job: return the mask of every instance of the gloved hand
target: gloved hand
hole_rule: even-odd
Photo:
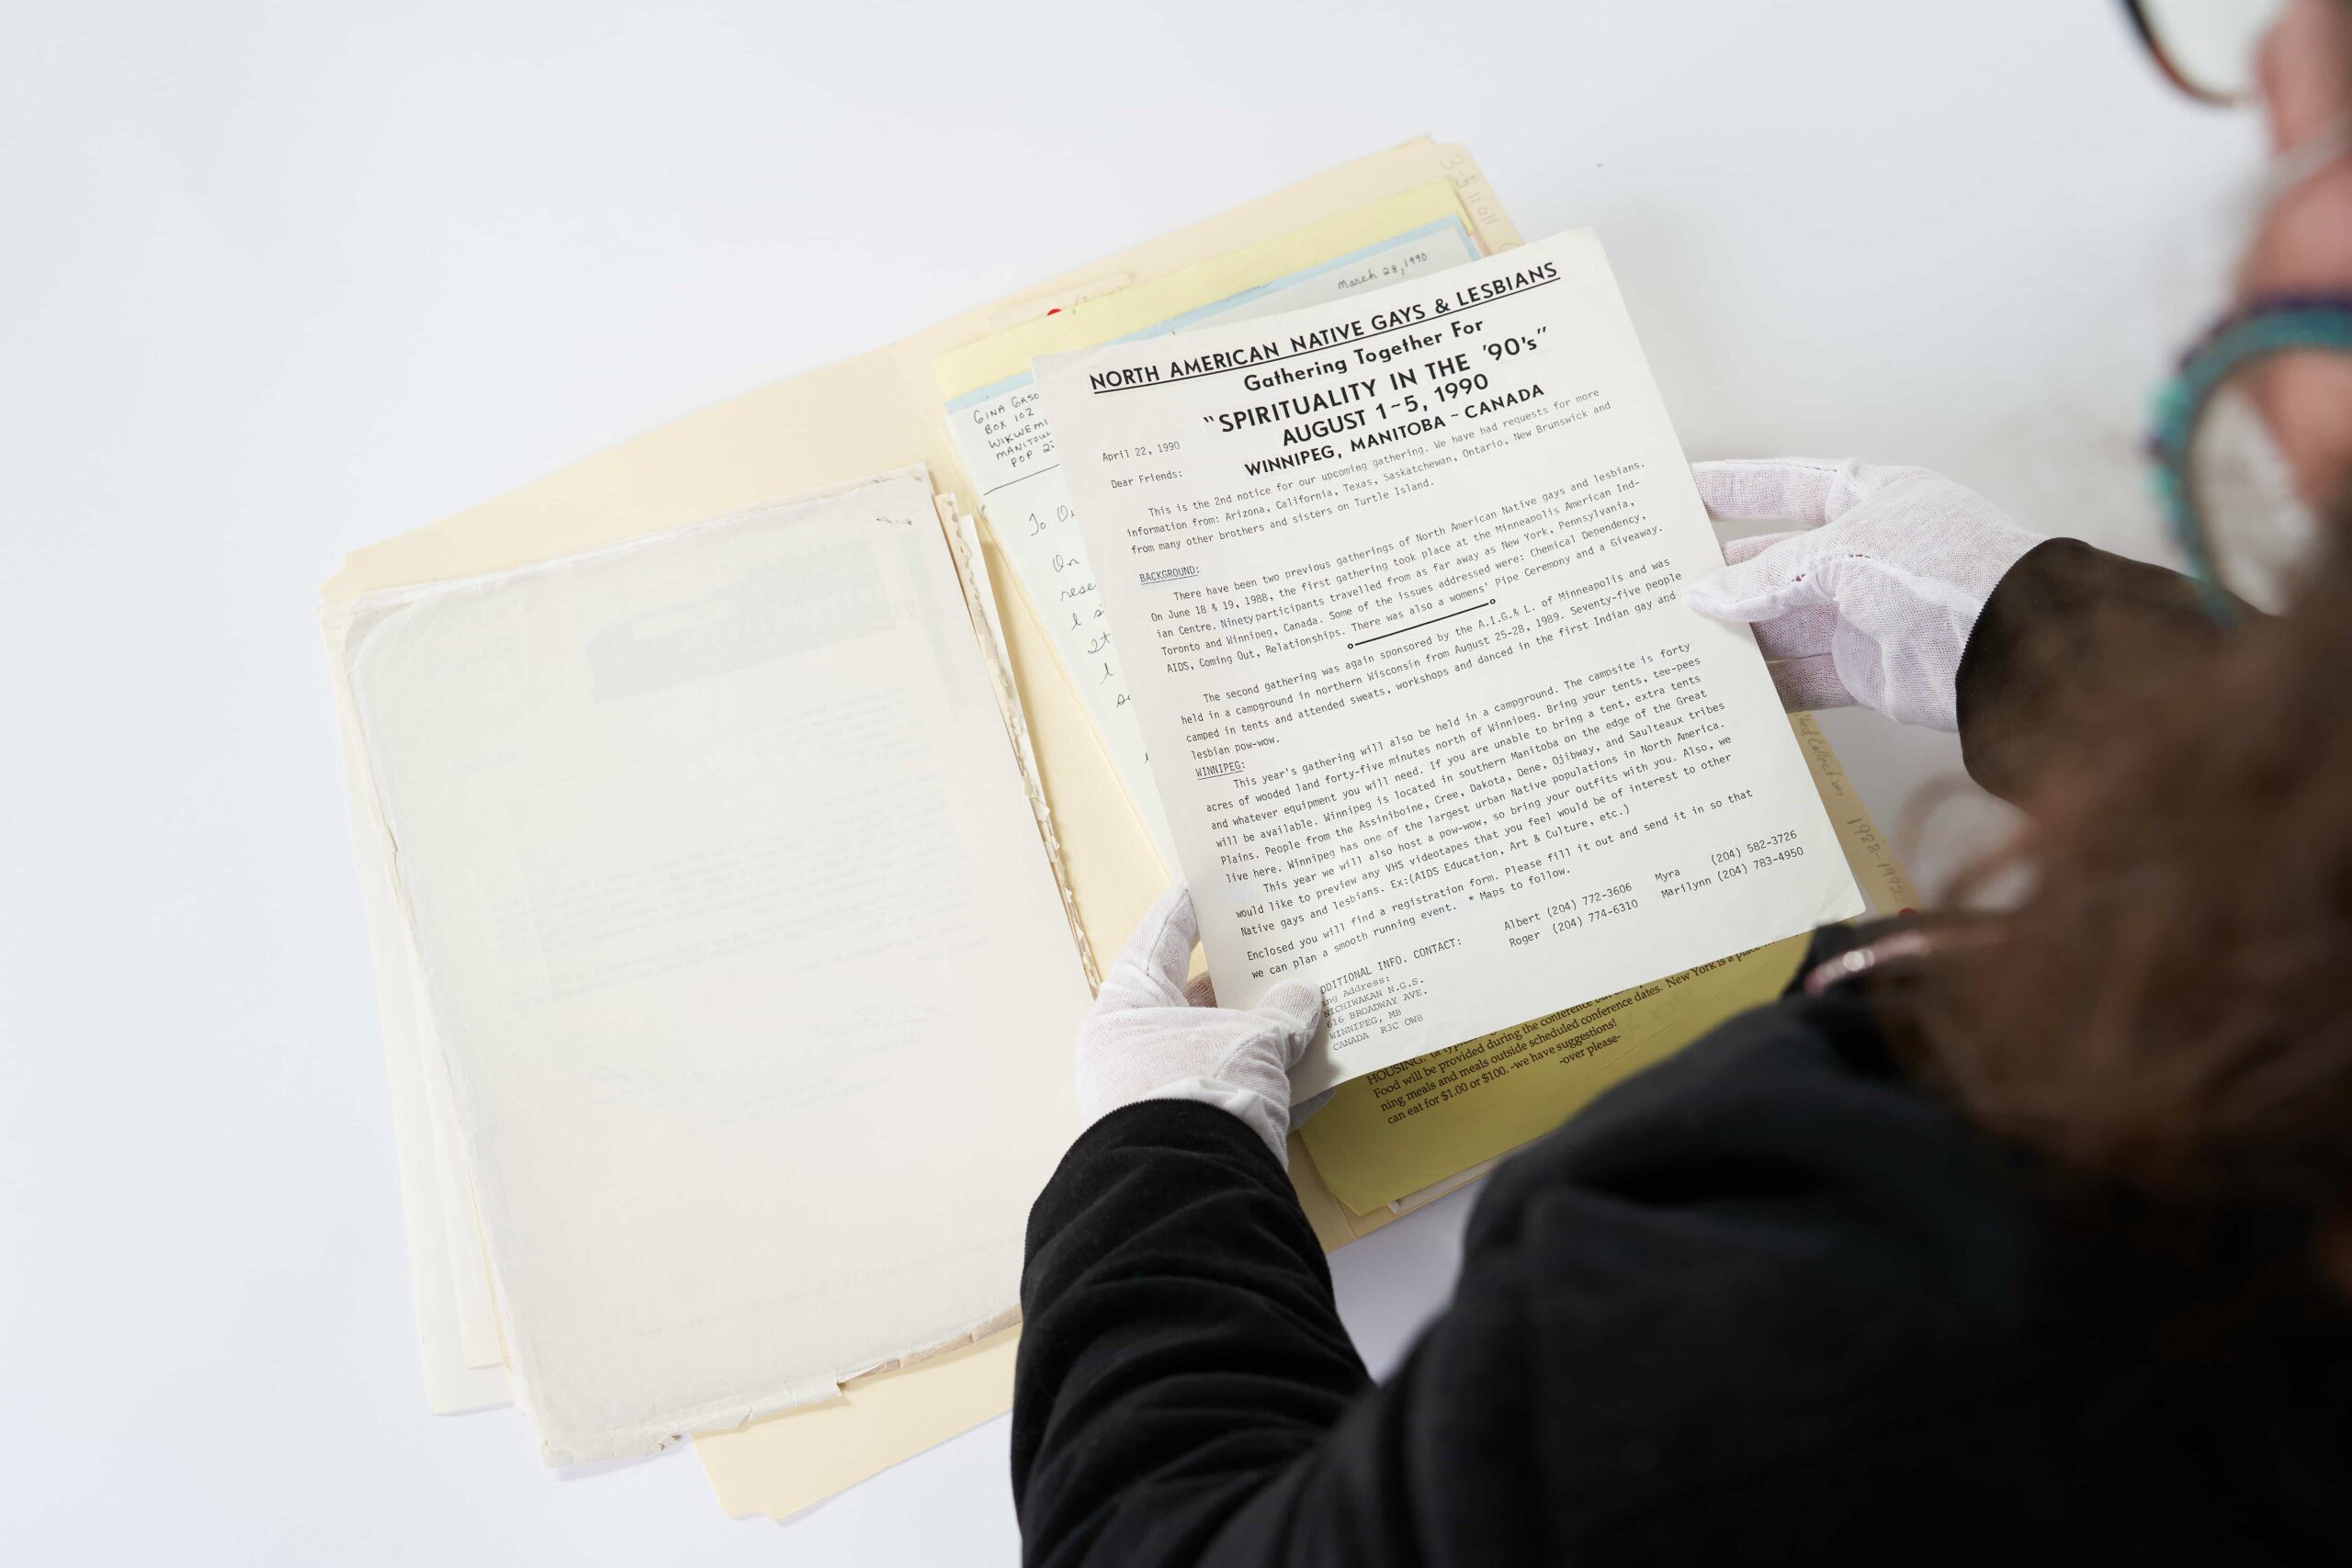
[[[1724,569],[1684,586],[1686,602],[1718,619],[1751,622],[1786,708],[1798,711],[1860,704],[1902,722],[1951,731],[1958,729],[1956,678],[1970,631],[1998,582],[2018,558],[2041,542],[1977,493],[1927,469],[1798,459],[1711,462],[1693,465],[1693,476],[1709,512],[1718,521],[1782,520],[1804,525],[1802,530],[1731,542]]]
[[[1164,893],[1143,919],[1104,979],[1092,1010],[1077,1032],[1077,1101],[1085,1126],[1123,1106],[1148,1100],[1188,1100],[1218,1107],[1239,1118],[1260,1135],[1286,1168],[1285,1140],[1291,1122],[1290,1068],[1298,1060],[1323,1018],[1320,989],[1296,981],[1279,984],[1252,1010],[1216,1008],[1204,975],[1188,993],[1184,979],[1197,938],[1196,918],[1188,891],[1180,883]]]

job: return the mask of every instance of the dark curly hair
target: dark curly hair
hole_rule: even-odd
[[[2347,511],[2282,615],[2254,623],[2222,644],[2162,645],[2124,626],[2069,629],[2068,649],[2098,648],[2097,665],[2070,671],[2078,703],[2025,800],[2030,824],[2007,851],[1963,880],[1961,897],[1991,878],[2023,872],[2029,885],[2016,907],[1937,965],[1904,1026],[1929,1073],[1980,1124],[2100,1185],[2206,1218],[2294,1216],[2308,1258],[2341,1293],[2352,1294],[2352,537]]]

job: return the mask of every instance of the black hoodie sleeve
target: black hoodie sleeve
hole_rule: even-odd
[[[1014,1492],[1028,1562],[1130,1567],[1199,1562],[1238,1511],[1285,1511],[1298,1468],[1372,1383],[1337,1314],[1328,1265],[1283,1170],[1255,1134],[1227,1111],[1187,1101],[1148,1101],[1119,1110],[1087,1130],[1069,1153],[1030,1215],[1012,1446]]]
[[[2053,537],[2022,556],[1998,583],[1969,636],[1956,676],[1958,721],[1964,764],[1978,784],[2014,803],[2029,793],[2042,763],[2070,744],[2075,716],[2098,703],[2102,688],[2144,674],[2152,663],[2217,651],[2226,633],[2202,608],[2193,581],[2164,568],[2114,555],[2075,539]]]
[[[1513,1562],[1630,1563],[1753,1559],[1758,1543],[1812,1562],[1839,1529],[1894,1540],[1970,1488],[2019,1500],[2052,1473],[2030,1404],[2041,1337],[2014,1331],[2041,1235],[2003,1158],[1886,1070],[1854,1069],[1876,1035],[1853,1005],[1796,999],[1750,1014],[1617,1089],[1496,1171],[1470,1222],[1455,1296],[1388,1382],[1371,1384],[1337,1316],[1326,1264],[1276,1159],[1240,1122],[1203,1104],[1148,1101],[1105,1117],[1075,1144],[1031,1213],[1011,1461],[1026,1562],[1059,1568],[1467,1568]]]

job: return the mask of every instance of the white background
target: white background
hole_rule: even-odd
[[[503,3],[119,5],[13,6],[0,59],[0,1554],[17,1561],[986,1563],[1015,1561],[1001,1421],[785,1527],[724,1519],[690,1456],[550,1476],[513,1412],[436,1421],[422,1414],[383,1078],[312,594],[345,549],[439,516],[702,405],[840,356],[1424,129],[1470,144],[1524,233],[1598,226],[1693,455],[1850,455],[1943,468],[2052,531],[2157,554],[2132,452],[2149,387],[2204,312],[2258,139],[2253,122],[2175,100],[2102,0],[1892,6],[1882,0],[1125,6]],[[1456,1199],[1335,1258],[1350,1324],[1381,1367],[1442,1297],[1464,1204]],[[1884,819],[1957,773],[1951,742],[1843,715],[1831,729]],[[1945,868],[1989,819],[1964,800],[1905,839],[1918,867]]]

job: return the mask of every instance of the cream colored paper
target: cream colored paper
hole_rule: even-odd
[[[1088,998],[982,658],[919,472],[476,581],[371,596],[352,605],[342,647],[379,809],[398,852],[398,893],[450,1077],[516,1377],[549,1458],[560,1463],[650,1450],[691,1428],[832,1396],[839,1381],[1000,1324],[1014,1308],[1023,1220],[1072,1121],[1066,1044]]]
[[[1040,389],[1193,898],[1219,997],[1246,1007],[1286,977],[1321,986],[1329,1021],[1293,1074],[1301,1094],[1858,913],[1862,907],[1748,630],[1706,618],[1679,602],[1681,581],[1720,565],[1720,551],[1596,238],[1579,231],[1442,275],[1297,312],[1038,362]]]
[[[733,1517],[759,1515],[783,1519],[1010,1409],[1019,1330],[1008,1329],[971,1345],[897,1371],[866,1377],[846,1385],[835,1400],[764,1419],[727,1433],[696,1433],[696,1447],[720,1506]]]
[[[505,1370],[503,1334],[498,1323],[469,1168],[463,1154],[447,1073],[435,1050],[425,1057],[442,1230],[457,1299],[460,1346],[468,1368]]]

